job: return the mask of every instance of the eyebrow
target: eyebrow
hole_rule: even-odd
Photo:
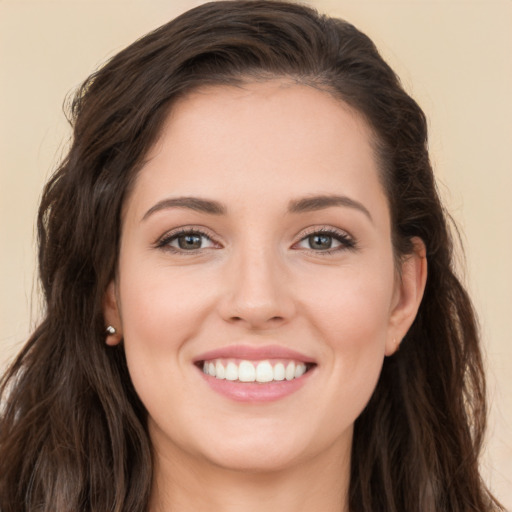
[[[289,213],[298,213],[315,211],[338,206],[353,208],[363,213],[369,220],[373,222],[372,216],[367,208],[361,203],[347,196],[333,195],[319,195],[290,201],[288,208]]]
[[[352,208],[358,210],[367,216],[369,220],[373,222],[372,216],[367,208],[361,203],[346,196],[334,195],[318,195],[290,201],[288,205],[288,213],[301,213],[321,210],[327,208],[339,206]],[[168,198],[158,202],[145,213],[141,221],[143,221],[153,214],[164,209],[177,208],[188,209],[213,215],[225,215],[228,209],[220,202],[213,200],[194,197],[177,197],[175,198]]]
[[[226,215],[227,208],[217,201],[193,197],[178,197],[176,198],[167,198],[157,203],[143,215],[142,222],[154,213],[165,209],[174,208],[182,208],[209,214],[218,215]]]

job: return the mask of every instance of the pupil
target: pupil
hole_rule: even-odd
[[[309,237],[310,247],[314,249],[324,249],[322,250],[329,249],[332,245],[332,237],[328,235],[320,235],[316,234]]]
[[[201,237],[197,235],[186,235],[179,237],[179,247],[182,249],[199,249],[201,246]]]

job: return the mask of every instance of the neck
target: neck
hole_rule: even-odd
[[[314,510],[325,512],[348,512],[348,492],[350,465],[350,445],[343,447],[331,448],[313,458],[288,468],[269,471],[239,471],[220,467],[203,460],[179,457],[175,459],[156,454],[155,475],[149,512],[187,512],[191,510],[198,510],[222,512],[260,512],[277,509],[281,512],[302,512]],[[172,461],[179,460],[179,465]]]

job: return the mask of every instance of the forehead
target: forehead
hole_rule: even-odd
[[[194,91],[180,99],[173,105],[158,139],[148,154],[146,161],[137,178],[133,192],[138,202],[147,204],[165,194],[195,195],[200,194],[238,197],[249,190],[265,202],[277,200],[280,192],[288,196],[321,193],[332,193],[335,187],[341,193],[359,196],[367,189],[374,189],[382,195],[371,130],[360,114],[326,91],[281,80],[260,83],[249,83],[242,86],[209,86]]]
[[[215,132],[219,137],[233,129],[237,134],[237,138],[249,138],[255,143],[263,141],[265,133],[286,151],[289,144],[299,140],[301,136],[313,136],[311,142],[330,139],[329,135],[338,134],[336,142],[341,149],[342,138],[346,138],[349,130],[366,142],[368,151],[372,154],[374,135],[370,127],[359,113],[327,89],[296,83],[286,79],[275,79],[258,82],[250,82],[237,85],[211,85],[194,89],[177,100],[172,107],[158,139],[149,154],[149,159],[158,153],[162,143],[171,137],[186,136],[192,126],[198,135],[201,128],[208,130],[215,122]],[[213,134],[209,132],[210,138],[195,142],[207,143],[214,140]]]

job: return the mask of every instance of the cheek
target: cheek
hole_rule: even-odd
[[[314,282],[304,283],[310,291],[304,307],[310,325],[314,330],[314,336],[323,342],[326,369],[335,383],[328,391],[330,395],[328,399],[331,403],[344,404],[339,409],[339,421],[345,421],[347,417],[355,420],[366,404],[374,390],[383,364],[391,310],[393,283],[394,283],[392,262],[387,266],[388,271],[383,272],[369,266],[364,269],[346,268],[334,278],[316,281],[316,286],[312,286]]]
[[[305,312],[309,310],[309,316],[312,323],[327,336],[333,349],[361,349],[368,345],[374,345],[378,339],[385,339],[390,318],[393,293],[394,279],[392,262],[381,262],[373,265],[341,267],[337,272],[322,276],[310,273],[301,286]]]
[[[151,265],[142,258],[131,259],[127,256],[120,263],[120,276],[119,293],[121,297],[121,309],[125,351],[129,372],[136,391],[151,417],[159,418],[164,426],[167,420],[161,418],[161,414],[168,415],[171,408],[190,413],[186,397],[190,396],[190,389],[187,389],[187,361],[185,360],[183,347],[187,347],[196,337],[207,308],[205,294],[201,293],[199,285],[205,278],[196,271],[194,275],[187,269],[177,272],[171,268],[157,264],[153,261]],[[169,432],[176,430],[168,426]]]
[[[205,311],[204,305],[206,300],[204,289],[201,289],[202,276],[186,271],[176,272],[162,265],[144,267],[143,262],[135,265],[126,260],[125,268],[121,268],[121,280],[120,287],[122,299],[121,306],[125,340],[142,345],[144,349],[157,348],[164,350],[176,350],[176,345],[192,336],[199,324],[198,320]]]

